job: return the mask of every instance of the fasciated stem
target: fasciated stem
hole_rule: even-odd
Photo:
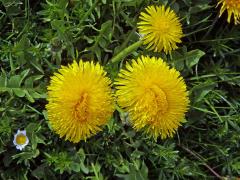
[[[111,63],[116,63],[120,61],[130,54],[132,52],[142,45],[143,41],[141,40],[138,41],[131,45],[126,48],[119,53],[110,60]]]

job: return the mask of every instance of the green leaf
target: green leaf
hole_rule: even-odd
[[[0,85],[1,87],[5,87],[6,85],[7,80],[6,77],[0,76]]]
[[[35,101],[32,96],[31,96],[27,90],[24,90],[26,97],[31,103],[35,102]]]
[[[198,102],[202,101],[205,96],[215,88],[216,84],[215,82],[204,82],[206,83],[202,83],[193,87],[193,88],[189,91],[195,95],[195,99],[194,102]]]
[[[140,174],[139,172],[137,179],[147,180],[148,178],[148,169],[145,163],[144,162],[143,160],[142,165],[140,170]]]
[[[39,166],[31,172],[32,175],[38,179],[45,179],[46,178],[45,169],[46,167],[47,169],[47,165],[45,164],[43,164]]]
[[[185,57],[186,65],[190,70],[194,65],[198,64],[199,61],[201,57],[205,55],[205,52],[204,52],[200,50],[196,49],[197,50],[193,50],[188,52],[184,55]]]
[[[13,159],[18,159],[17,164],[19,164],[24,161],[26,162],[28,160],[36,158],[38,156],[39,156],[40,153],[38,149],[35,149],[35,150],[23,152],[17,154],[12,156]]]
[[[89,168],[86,166],[85,166],[83,162],[80,162],[80,166],[81,170],[83,173],[88,174],[89,172]]]
[[[10,78],[8,82],[8,87],[12,88],[16,88],[20,87],[21,80],[21,76],[20,75],[16,75],[11,77]]]
[[[25,90],[20,88],[17,88],[13,89],[13,91],[14,92],[16,96],[20,97],[24,97],[25,95]]]
[[[75,172],[80,172],[81,168],[79,163],[72,162],[70,166],[71,170],[73,170]]]

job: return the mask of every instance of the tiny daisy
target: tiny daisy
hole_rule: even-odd
[[[18,149],[22,151],[25,146],[28,145],[29,141],[29,140],[26,134],[26,130],[20,131],[19,129],[16,134],[15,133],[13,143],[16,147],[16,149]]]

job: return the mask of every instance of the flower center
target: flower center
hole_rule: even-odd
[[[167,33],[169,30],[170,26],[169,21],[168,23],[165,19],[161,18],[158,18],[160,19],[155,20],[153,23],[154,30],[158,31],[160,33]]]
[[[233,8],[238,10],[239,12],[240,10],[240,0],[226,0],[227,8]]]
[[[89,115],[88,104],[87,105],[88,101],[88,95],[87,93],[83,93],[78,101],[74,107],[74,115],[77,120],[81,122],[83,122],[87,121]]]
[[[160,115],[166,113],[168,109],[168,103],[165,92],[160,88],[156,85],[153,85],[148,91],[146,95],[147,101],[151,101],[152,107],[150,108],[152,108],[151,112],[154,113],[151,115]]]
[[[22,145],[26,143],[27,139],[27,138],[24,134],[21,134],[17,135],[16,139],[16,143],[20,145]]]

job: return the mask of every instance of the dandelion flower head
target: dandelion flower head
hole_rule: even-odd
[[[65,139],[75,143],[79,142],[81,140],[85,140],[100,131],[101,131],[101,126],[105,125],[113,112],[113,99],[111,93],[111,83],[110,78],[106,77],[106,73],[101,65],[90,62],[83,62],[81,59],[79,63],[75,61],[70,65],[61,67],[58,72],[54,74],[48,87],[48,100],[49,102],[46,107],[48,112],[48,117],[50,124],[55,132]]]
[[[218,16],[222,16],[223,13],[226,9],[228,14],[228,18],[227,20],[229,24],[231,20],[232,15],[234,19],[234,23],[237,24],[239,24],[240,22],[240,0],[218,0],[218,5],[222,4],[220,11],[220,15]]]
[[[178,71],[173,68],[170,69],[168,65],[160,58],[152,57],[152,58],[143,56],[135,60],[133,60],[131,64],[126,64],[126,70],[122,69],[119,74],[119,76],[115,83],[117,90],[116,95],[118,99],[118,104],[129,113],[130,121],[133,126],[137,131],[142,129],[156,140],[159,136],[163,139],[167,137],[172,137],[173,135],[184,120],[185,114],[188,108],[189,100],[185,82]]]
[[[166,9],[166,7],[162,5],[163,6],[149,6],[145,8],[145,12],[141,12],[140,17],[140,21],[138,24],[139,33],[143,36],[143,43],[147,45],[147,48],[156,52],[161,52],[162,50],[166,53],[170,53],[173,50],[177,49],[177,43],[181,43],[181,38],[183,37],[182,26],[175,12],[168,7]]]

